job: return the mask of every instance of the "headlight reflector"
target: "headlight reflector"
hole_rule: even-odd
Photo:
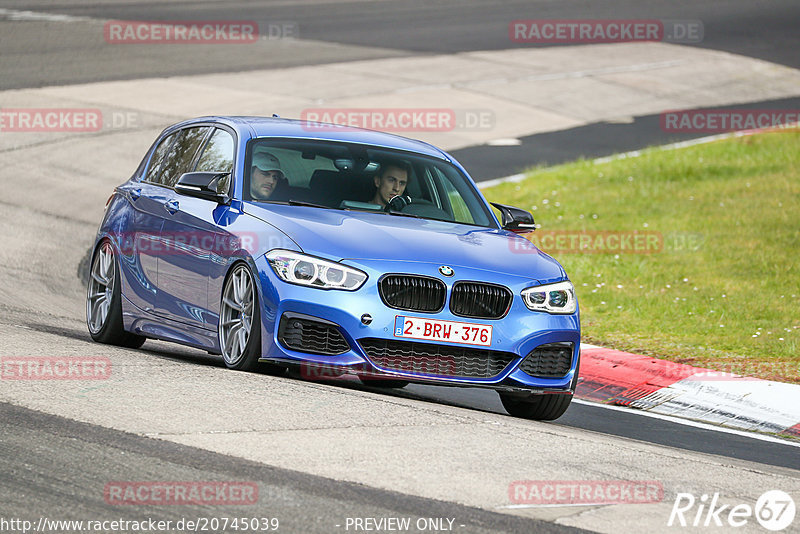
[[[542,311],[553,314],[570,314],[575,312],[577,308],[577,302],[573,285],[568,281],[545,285],[524,289],[521,293],[524,302],[529,309],[533,311]]]
[[[337,289],[351,291],[358,289],[367,280],[367,275],[362,271],[333,262],[292,251],[276,249],[267,253],[266,257],[277,276],[286,282],[301,285],[323,289]]]

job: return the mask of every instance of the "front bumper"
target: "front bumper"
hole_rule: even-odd
[[[374,379],[390,379],[449,386],[484,387],[511,393],[572,393],[580,349],[579,312],[569,315],[555,315],[530,311],[524,304],[519,294],[521,290],[532,285],[532,281],[461,267],[456,268],[457,276],[446,278],[437,273],[440,266],[414,262],[371,262],[351,260],[345,263],[367,272],[369,278],[361,288],[352,292],[318,289],[289,284],[277,278],[263,256],[256,261],[261,283],[262,325],[262,361],[300,367],[301,376],[311,379],[326,379],[339,374],[353,374]],[[490,320],[473,319],[452,315],[448,306],[436,313],[411,312],[390,308],[380,298],[377,281],[386,272],[431,276],[446,283],[448,297],[453,284],[460,280],[477,280],[508,286],[514,295],[510,309],[503,319]],[[453,343],[399,339],[393,334],[397,316],[408,316],[491,325],[493,330],[491,347]],[[570,343],[569,368],[562,376],[533,376],[520,369],[520,364],[537,346]],[[287,321],[317,323],[308,339],[314,342],[309,345],[298,344],[297,337],[287,337]],[[464,368],[473,368],[485,353],[487,358],[502,357],[505,365],[495,365],[496,372],[464,373]],[[388,345],[393,359],[379,359],[365,345]],[[412,360],[417,357],[415,365],[399,365]],[[332,344],[324,344],[332,338],[336,338]],[[370,321],[361,319],[369,315]]]

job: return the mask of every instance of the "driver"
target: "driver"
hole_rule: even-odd
[[[376,190],[371,202],[385,208],[389,201],[395,196],[403,194],[407,186],[410,173],[409,165],[401,161],[393,161],[382,164],[380,174],[374,177],[374,183]]]
[[[286,179],[279,162],[278,158],[269,152],[258,152],[253,155],[252,166],[250,180],[250,193],[253,200],[268,200],[277,187],[280,181],[285,181]]]

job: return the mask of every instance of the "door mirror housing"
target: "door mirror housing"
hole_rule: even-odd
[[[503,229],[509,231],[520,234],[534,231],[536,227],[534,221],[532,214],[522,209],[516,207],[495,203],[490,203],[501,212],[502,218],[501,224]]]
[[[231,173],[227,172],[223,173],[213,172],[191,172],[182,174],[175,186],[175,191],[181,194],[214,201],[220,204],[225,204],[230,200],[227,194],[216,192],[220,181],[230,177]]]

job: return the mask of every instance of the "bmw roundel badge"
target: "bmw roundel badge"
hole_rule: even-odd
[[[443,266],[439,267],[439,272],[444,276],[448,277],[453,276],[454,272],[454,271],[451,267],[447,266]]]

